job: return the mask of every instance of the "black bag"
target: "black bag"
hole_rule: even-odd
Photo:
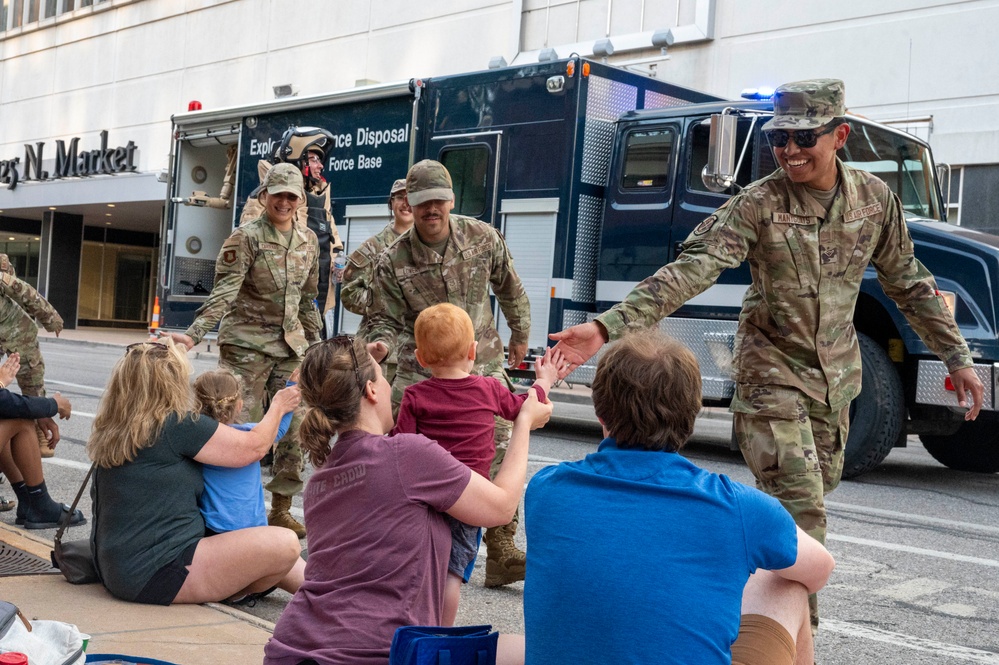
[[[495,665],[499,632],[491,632],[491,626],[487,625],[480,626],[436,627],[403,626],[397,629],[393,637],[388,665]]]
[[[101,581],[94,559],[89,538],[62,543],[62,536],[75,511],[83,492],[87,486],[95,467],[95,463],[90,469],[69,511],[65,513],[61,524],[54,538],[53,549],[50,556],[53,567],[57,568],[71,584],[89,584]]]

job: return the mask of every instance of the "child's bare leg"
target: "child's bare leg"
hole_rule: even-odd
[[[446,579],[444,598],[444,605],[441,623],[442,626],[453,626],[456,619],[460,598],[461,586],[463,582],[462,578],[449,572]]]
[[[304,581],[305,560],[299,557],[292,568],[284,578],[278,583],[278,587],[292,594],[296,593]]]

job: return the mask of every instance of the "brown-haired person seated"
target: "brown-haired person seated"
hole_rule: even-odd
[[[54,449],[60,438],[59,429],[53,418],[57,413],[63,419],[70,418],[71,403],[58,392],[51,398],[19,395],[6,390],[20,368],[20,355],[12,352],[0,368],[0,469],[9,481],[17,497],[17,508],[15,523],[29,529],[56,528],[69,512],[69,506],[55,502],[50,496],[44,481],[41,458],[36,431],[36,423],[47,438],[49,447]],[[69,521],[70,527],[86,523],[81,511],[75,510]],[[12,502],[1,500],[8,510],[13,507]]]
[[[205,523],[197,502],[204,489],[202,464],[239,468],[260,459],[272,446],[281,418],[300,402],[297,387],[277,391],[264,418],[249,432],[240,431],[194,412],[194,395],[190,384],[191,368],[184,348],[163,337],[163,342],[132,344],[113,369],[95,419],[87,451],[96,464],[91,494],[93,502],[92,550],[103,584],[112,594],[124,600],[151,604],[194,603],[239,599],[277,586],[294,591],[301,584],[300,544],[293,530],[263,525],[205,537]]]
[[[825,585],[835,563],[823,546],[799,528],[779,502],[761,492],[702,469],[677,454],[690,436],[701,405],[701,378],[696,358],[684,345],[656,333],[637,333],[613,344],[600,359],[592,386],[592,400],[606,437],[597,451],[584,459],[544,468],[533,477],[526,494],[527,537],[530,544],[524,600],[527,662],[536,665],[624,664],[775,665],[814,663],[807,597]]]
[[[303,583],[280,617],[264,652],[266,665],[387,663],[394,630],[405,625],[440,625],[451,542],[445,514],[473,525],[487,527],[508,523],[519,503],[525,481],[530,430],[547,423],[552,405],[540,403],[533,390],[517,414],[507,454],[492,482],[470,469],[433,441],[419,434],[387,435],[393,426],[392,388],[360,339],[337,337],[310,347],[301,365],[299,385],[308,408],[300,429],[301,442],[315,469],[304,494],[305,520],[309,535],[309,555]],[[497,664],[523,663],[523,637],[500,635]]]

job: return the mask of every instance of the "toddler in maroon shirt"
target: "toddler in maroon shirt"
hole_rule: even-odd
[[[443,303],[428,308],[419,314],[414,327],[417,362],[431,371],[432,377],[405,388],[394,433],[418,433],[436,441],[456,459],[488,479],[490,466],[496,452],[494,440],[495,417],[514,421],[528,394],[514,394],[496,378],[470,374],[477,354],[473,324],[468,314],[455,305]],[[453,625],[458,607],[461,583],[469,581],[481,537],[480,529],[446,516],[452,532],[452,545],[445,591],[442,625]],[[557,366],[549,349],[535,364],[536,380],[532,389],[537,391],[539,401],[547,402],[547,394],[557,377]]]

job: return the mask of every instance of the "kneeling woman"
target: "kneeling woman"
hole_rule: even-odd
[[[349,663],[387,663],[393,632],[403,625],[440,625],[451,538],[444,512],[468,524],[487,527],[508,524],[521,498],[526,474],[529,431],[546,423],[551,413],[551,404],[540,404],[533,392],[518,414],[506,456],[493,483],[473,472],[432,441],[418,434],[387,435],[393,426],[391,387],[359,339],[340,337],[310,347],[300,369],[300,386],[308,409],[300,430],[301,441],[315,469],[304,494],[305,518],[309,534],[309,557],[302,586],[284,611],[265,650],[265,664],[282,665]],[[523,638],[503,635],[500,639],[499,663],[523,662]]]
[[[271,447],[283,414],[295,408],[300,398],[297,388],[286,388],[276,394],[264,419],[252,430],[245,433],[193,412],[194,399],[190,383],[191,368],[185,350],[168,341],[132,344],[114,368],[96,416],[87,452],[97,465],[91,490],[94,516],[91,543],[99,573],[106,588],[120,599],[150,604],[197,603],[235,599],[279,585],[292,592],[300,585],[304,568],[296,534],[281,527],[256,527],[205,537],[205,525],[197,502],[204,488],[201,464],[239,468],[260,459]]]

